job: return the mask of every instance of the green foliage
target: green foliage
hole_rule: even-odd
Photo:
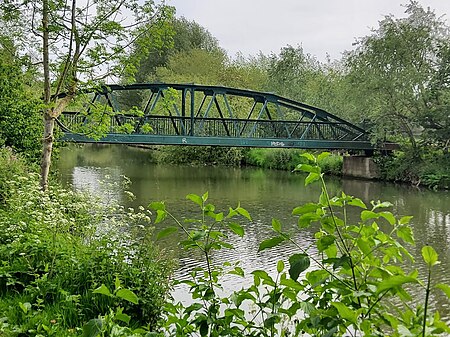
[[[195,49],[209,52],[220,51],[217,40],[203,27],[193,21],[189,21],[182,17],[164,21],[165,28],[164,30],[165,34],[161,34],[161,28],[157,26],[150,26],[145,33],[140,36],[134,43],[134,50],[125,62],[125,66],[129,69],[134,71],[126,73],[125,81],[130,82],[147,82],[156,80],[160,80],[156,74],[158,68],[167,66],[169,58],[176,53],[187,52]]]
[[[7,58],[4,54],[3,46],[0,40],[0,141],[0,145],[12,147],[16,151],[21,153],[27,158],[33,161],[37,161],[40,157],[41,145],[41,140],[43,132],[42,123],[38,102],[31,94],[26,91],[25,76],[22,71],[20,60],[13,57]]]
[[[4,204],[11,194],[7,187],[9,182],[16,176],[25,176],[28,172],[28,168],[26,164],[22,158],[14,153],[11,148],[5,148],[1,147],[0,152],[0,205]]]
[[[38,178],[35,174],[18,174],[7,179],[4,183],[7,197],[0,209],[0,302],[2,320],[8,324],[1,331],[7,333],[49,328],[54,328],[65,336],[64,332],[100,315],[111,315],[110,309],[116,307],[115,320],[126,317],[116,310],[123,310],[130,318],[127,323],[131,326],[147,325],[150,330],[157,326],[169,287],[168,279],[173,265],[153,244],[149,213],[142,208],[138,211],[127,210],[111,201],[106,205],[95,199],[56,187],[45,193],[40,190]],[[110,296],[104,296],[107,289],[115,289]]]
[[[424,186],[436,189],[450,189],[450,158],[449,153],[431,148],[420,150],[419,157],[416,152],[406,149],[402,152],[398,151],[389,156],[380,156],[376,158],[377,163],[380,168],[381,178],[386,180],[411,183],[417,186]]]
[[[445,146],[444,134],[448,136],[448,114],[443,111],[448,111],[448,84],[449,73],[448,68],[449,33],[447,24],[431,10],[422,8],[417,1],[410,1],[405,7],[406,18],[397,18],[387,16],[379,22],[379,29],[373,30],[372,34],[359,40],[357,49],[346,56],[346,64],[349,71],[348,78],[357,89],[350,93],[350,100],[355,100],[360,107],[360,112],[364,110],[372,125],[372,132],[376,140],[383,140],[387,135],[396,137],[400,135],[407,139],[415,151],[417,138],[423,138],[430,145]]]
[[[204,146],[201,147],[197,146],[164,146],[159,148],[158,157],[158,162],[170,164],[182,164],[205,165],[215,165],[236,166],[240,166],[242,161],[245,150],[241,148]]]
[[[244,160],[247,165],[255,166],[272,169],[287,170],[291,171],[297,167],[300,163],[305,163],[306,159],[301,155],[305,153],[305,150],[293,149],[279,149],[275,148],[273,149],[253,148],[247,152]],[[342,171],[343,157],[337,154],[333,154],[328,156],[324,156],[318,161],[321,167],[323,172],[332,174],[333,175],[341,175]]]
[[[367,205],[361,200],[343,193],[333,197],[328,194],[319,162],[329,157],[329,153],[324,153],[316,157],[305,152],[302,157],[308,161],[297,166],[297,170],[308,173],[305,184],[320,182],[321,192],[318,202],[305,204],[294,209],[293,214],[297,217],[299,230],[318,224],[313,244],[308,247],[296,242],[295,233],[284,233],[282,223],[274,218],[271,225],[277,235],[260,243],[259,251],[270,250],[287,241],[297,249],[288,259],[289,267],[282,261],[278,261],[276,271],[271,274],[263,270],[252,270],[253,284],[225,295],[221,294],[221,277],[227,274],[243,277],[247,274],[237,263],[225,263],[223,267],[216,266],[212,259],[214,250],[233,248],[226,241],[228,233],[226,221],[239,214],[251,219],[247,212],[239,206],[224,213],[217,211],[214,205],[208,203],[208,193],[202,196],[191,194],[186,197],[200,208],[199,218],[180,221],[168,211],[163,203],[154,203],[150,206],[158,212],[157,222],[169,218],[185,233],[187,238],[181,243],[187,250],[196,249],[202,252],[206,262],[206,268],[197,268],[191,274],[192,279],[179,282],[189,286],[193,301],[190,305],[168,303],[166,307],[167,322],[164,331],[172,336],[385,336],[436,336],[450,333],[450,327],[440,319],[439,313],[429,314],[429,295],[432,290],[431,270],[438,262],[437,253],[429,246],[422,247],[422,254],[428,269],[427,281],[421,279],[417,270],[412,267],[413,259],[407,248],[415,244],[410,224],[411,217],[397,217],[389,211],[391,203],[377,201]],[[410,292],[412,288],[425,290],[425,300],[423,305],[413,298]],[[438,284],[437,288],[448,294],[449,285]],[[170,235],[169,230],[160,236]],[[255,308],[251,314],[247,308]],[[243,234],[240,228],[238,234]]]

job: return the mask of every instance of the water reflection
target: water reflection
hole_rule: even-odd
[[[217,261],[240,261],[242,268],[247,271],[258,269],[274,272],[277,259],[286,259],[296,249],[292,246],[285,245],[272,251],[257,252],[259,243],[271,235],[271,218],[280,219],[286,229],[295,230],[297,242],[304,247],[309,246],[312,241],[314,228],[299,232],[296,228],[296,219],[291,216],[291,210],[300,204],[317,200],[319,193],[318,186],[303,187],[303,176],[286,172],[247,168],[199,167],[189,167],[154,165],[154,152],[122,146],[88,146],[83,148],[71,147],[62,150],[59,166],[62,181],[79,189],[87,188],[100,195],[108,195],[129,206],[147,205],[151,201],[164,200],[171,211],[179,218],[193,217],[193,204],[183,197],[190,193],[202,194],[209,191],[210,200],[217,208],[226,212],[229,206],[235,207],[238,202],[251,213],[253,221],[242,221],[246,231],[244,238],[233,237],[235,250],[215,252],[213,258]],[[412,250],[417,261],[421,262],[421,247],[426,244],[434,246],[439,255],[441,264],[435,267],[434,282],[450,282],[450,278],[447,272],[450,268],[450,193],[415,189],[405,186],[369,181],[344,179],[340,180],[329,178],[328,187],[331,194],[337,194],[344,190],[346,194],[358,196],[367,204],[373,199],[393,202],[393,212],[399,215],[413,215],[412,225],[417,244]],[[167,244],[179,257],[179,267],[176,277],[186,278],[192,268],[202,264],[200,257],[178,250],[177,242],[181,237],[176,236],[167,240]],[[131,190],[136,196],[136,200],[132,202],[126,201],[118,183],[114,189],[98,183],[102,180],[102,176],[108,175],[111,181],[119,182],[121,175],[129,177],[132,183]],[[443,293],[433,292],[432,300],[441,311],[443,317],[450,317],[450,310],[448,302]],[[225,289],[233,289],[242,286],[242,279],[230,276],[225,282]],[[175,295],[181,299],[185,297],[185,289],[179,288]],[[419,272],[425,275],[426,271],[423,263],[418,263]],[[168,222],[158,226],[169,226]]]

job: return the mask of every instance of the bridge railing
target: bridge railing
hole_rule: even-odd
[[[65,132],[77,132],[77,129],[81,130],[84,125],[92,125],[98,123],[103,123],[104,129],[108,129],[109,134],[123,133],[123,125],[129,125],[128,133],[135,134],[141,134],[145,133],[162,136],[188,136],[211,137],[256,138],[312,139],[335,140],[360,140],[361,135],[348,128],[345,123],[341,123],[322,121],[301,121],[252,119],[210,118],[171,116],[155,116],[149,115],[141,117],[128,115],[106,115],[97,120],[93,120],[86,116],[72,112],[67,112],[60,118],[61,124],[66,128]],[[144,124],[151,128],[143,128]]]

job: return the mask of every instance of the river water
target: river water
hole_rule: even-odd
[[[116,145],[95,145],[77,146],[73,145],[61,150],[60,159],[57,164],[62,182],[78,190],[88,189],[98,195],[114,198],[128,207],[146,206],[153,201],[165,201],[168,209],[179,218],[192,217],[199,214],[193,203],[184,198],[189,193],[202,194],[208,190],[210,202],[226,213],[229,207],[236,207],[238,203],[252,215],[252,221],[240,221],[245,230],[245,237],[230,236],[230,240],[236,249],[217,252],[213,257],[216,263],[239,261],[242,268],[247,271],[258,269],[274,271],[278,259],[287,259],[295,250],[293,246],[285,245],[258,253],[259,243],[273,234],[271,230],[271,218],[278,218],[286,229],[296,230],[296,220],[291,214],[293,208],[302,204],[317,201],[320,192],[318,186],[304,186],[304,176],[288,172],[254,168],[202,167],[158,165],[154,163],[154,151]],[[368,204],[370,200],[391,201],[395,215],[413,215],[412,225],[417,245],[411,250],[416,259],[419,272],[426,274],[420,253],[422,245],[432,245],[438,253],[441,263],[434,268],[433,283],[450,282],[450,193],[446,191],[432,191],[387,183],[350,179],[327,178],[329,193],[333,196],[341,191],[358,197]],[[182,234],[174,236],[163,244],[179,258],[179,266],[175,278],[187,278],[192,268],[203,265],[201,257],[183,251],[176,245]],[[443,318],[450,323],[450,307],[448,299],[438,290],[432,293],[432,305],[439,309]],[[313,240],[314,227],[297,233],[295,238],[301,245],[308,246]],[[137,198],[133,201],[128,200],[121,185],[122,175],[132,180],[129,189]],[[223,280],[225,289],[235,289],[241,286],[243,280],[230,276]],[[178,287],[173,295],[178,299],[188,301],[186,290]],[[163,223],[157,225],[156,232],[170,224]]]

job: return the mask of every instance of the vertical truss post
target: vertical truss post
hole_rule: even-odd
[[[182,118],[181,123],[183,127],[182,128],[182,134],[185,135],[185,125],[186,107],[186,90],[188,89],[182,89],[182,96],[181,101],[182,99],[181,106],[181,112]]]
[[[190,108],[191,116],[191,122],[190,133],[189,131],[190,136],[194,136],[194,124],[195,126],[194,119],[195,99],[195,93],[194,88],[191,88],[190,91],[191,96],[191,100],[190,104],[191,104]],[[203,102],[202,103],[203,105]]]

